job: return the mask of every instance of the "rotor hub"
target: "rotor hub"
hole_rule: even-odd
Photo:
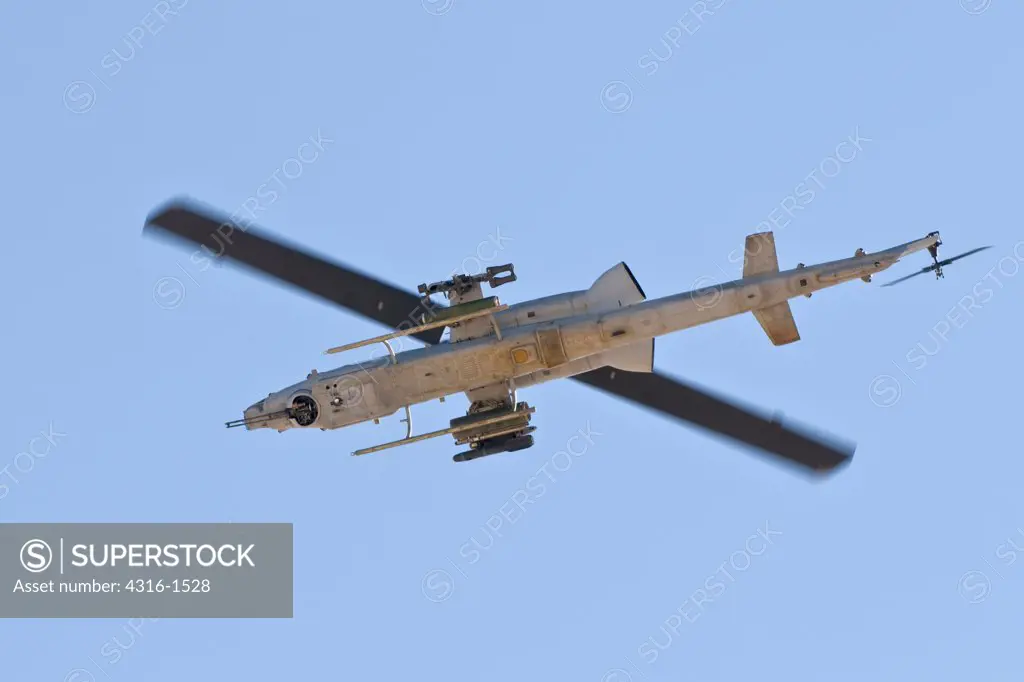
[[[486,281],[492,289],[510,282],[516,281],[513,264],[509,263],[504,265],[488,267],[484,273],[473,275],[463,274],[454,276],[450,279],[428,284],[420,284],[417,291],[426,298],[433,294],[444,293],[450,299],[463,296],[479,286]]]

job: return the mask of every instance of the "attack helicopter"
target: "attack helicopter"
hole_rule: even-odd
[[[752,233],[746,239],[742,279],[650,300],[624,261],[602,273],[589,288],[508,305],[482,291],[485,283],[492,290],[517,280],[512,263],[419,286],[418,295],[284,241],[189,199],[175,199],[151,212],[143,232],[200,247],[211,257],[231,261],[385,326],[390,332],[326,350],[328,355],[381,343],[386,353],[373,360],[308,374],[305,379],[268,395],[244,409],[242,418],[225,423],[230,428],[283,431],[300,428],[332,430],[405,412],[406,437],[358,450],[353,455],[364,455],[447,435],[468,449],[452,457],[457,463],[533,447],[532,405],[518,399],[520,390],[566,378],[752,448],[808,472],[825,474],[850,463],[856,445],[783,424],[779,417],[759,414],[654,369],[655,338],[741,314],[752,313],[773,345],[781,346],[801,340],[788,300],[858,279],[866,282],[912,253],[928,249],[935,263],[912,276],[933,270],[942,278],[942,267],[980,249],[940,262],[938,232],[872,254],[858,248],[852,257],[780,271],[773,232]],[[469,399],[469,409],[445,428],[413,435],[411,407],[461,393]],[[390,341],[404,337],[419,340],[424,347],[396,353]],[[432,299],[444,295],[446,305]]]

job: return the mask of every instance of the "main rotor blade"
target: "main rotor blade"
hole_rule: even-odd
[[[830,472],[849,462],[855,450],[855,445],[824,442],[783,426],[778,421],[755,414],[667,376],[656,373],[635,373],[606,367],[572,377],[577,381],[631,401],[639,405],[693,424],[777,456],[788,462],[819,473]]]
[[[209,257],[225,257],[306,292],[391,328],[409,327],[419,324],[419,315],[427,310],[420,297],[348,267],[303,250],[251,227],[245,227],[192,202],[184,200],[176,200],[150,214],[143,233],[166,235],[207,249]],[[442,327],[410,335],[427,344],[438,344],[443,333]]]
[[[991,244],[990,246],[979,247],[948,259],[941,261],[942,266],[948,265],[960,259],[987,249],[992,248]]]

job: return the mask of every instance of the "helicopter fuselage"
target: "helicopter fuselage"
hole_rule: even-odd
[[[582,292],[572,292],[518,304],[492,315],[500,334],[404,351],[324,372],[311,372],[306,379],[272,394],[243,411],[247,429],[266,428],[282,431],[292,428],[334,429],[391,415],[402,408],[493,384],[506,383],[515,390],[609,366],[631,371],[652,371],[654,338],[736,315],[757,311],[852,280],[865,279],[892,266],[905,255],[934,247],[939,241],[938,232],[887,250],[788,270],[767,272],[704,288],[596,312],[578,313]]]

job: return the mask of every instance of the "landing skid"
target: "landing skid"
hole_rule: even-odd
[[[519,403],[514,410],[494,411],[497,413],[483,413],[453,420],[449,428],[417,435],[355,451],[352,455],[359,456],[446,435],[453,435],[458,445],[469,443],[474,450],[481,445],[495,445],[491,441],[495,438],[520,432],[528,433],[533,431],[536,427],[523,427],[529,422],[531,415],[537,410],[524,403]]]

